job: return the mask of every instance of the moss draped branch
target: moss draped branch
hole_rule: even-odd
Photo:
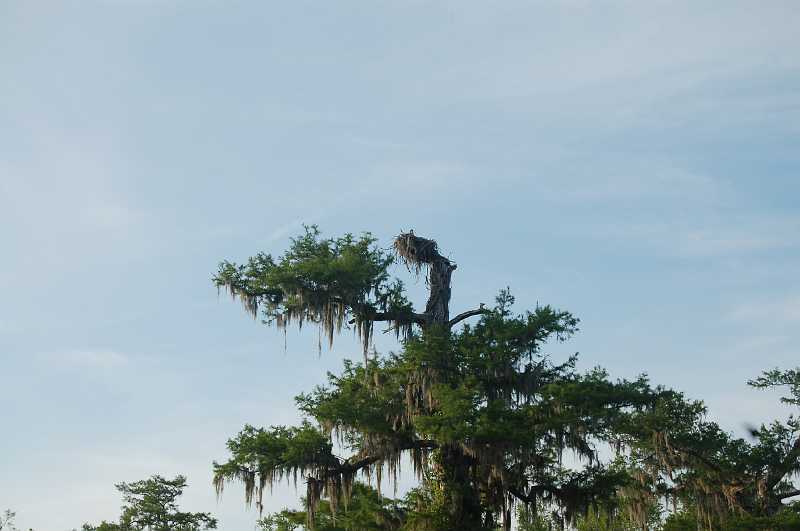
[[[257,429],[248,425],[234,438],[229,440],[227,445],[232,455],[230,460],[221,464],[214,462],[214,485],[218,496],[222,494],[226,482],[239,481],[245,485],[245,500],[248,505],[254,502],[260,511],[263,507],[263,496],[265,488],[271,489],[276,482],[290,479],[296,484],[299,478],[307,483],[307,508],[309,512],[309,521],[313,522],[314,512],[323,496],[329,498],[334,512],[339,501],[347,503],[355,476],[359,473],[367,473],[387,461],[396,460],[399,453],[407,451],[426,451],[436,448],[437,443],[427,440],[409,440],[373,453],[361,452],[347,459],[342,459],[334,455],[329,436],[306,422],[299,427],[291,428],[280,426],[269,429]]]
[[[306,321],[318,325],[329,346],[343,328],[352,328],[360,339],[365,358],[370,347],[376,322],[388,322],[398,338],[408,339],[416,327],[420,329],[436,324],[450,328],[460,321],[487,312],[482,308],[465,312],[449,322],[450,277],[456,265],[440,254],[435,241],[415,236],[412,232],[399,234],[394,243],[394,253],[390,253],[376,246],[372,234],[364,233],[358,238],[349,233],[339,238],[324,239],[316,226],[306,226],[304,234],[292,240],[290,248],[277,260],[269,254],[259,253],[243,264],[227,261],[221,262],[213,281],[218,289],[222,289],[241,302],[246,312],[256,319],[260,314],[264,323],[283,329],[295,323],[300,329]],[[406,296],[403,281],[389,276],[389,268],[398,258],[418,273],[427,267],[430,295],[423,313],[416,312]]]
[[[523,503],[559,510],[568,519],[615,495],[626,498],[640,523],[656,495],[691,498],[701,511],[749,511],[767,513],[797,491],[786,476],[798,471],[800,452],[796,426],[775,425],[754,431],[758,445],[738,441],[703,419],[704,407],[674,392],[652,387],[646,379],[612,381],[600,368],[579,374],[575,368],[577,354],[556,364],[549,355],[548,344],[563,342],[578,330],[578,318],[546,305],[515,316],[510,309],[515,299],[503,289],[492,309],[481,306],[449,318],[451,277],[457,265],[442,253],[435,241],[404,231],[394,241],[393,252],[379,248],[370,234],[324,240],[316,227],[308,227],[279,259],[260,253],[243,265],[223,261],[213,282],[241,301],[249,313],[281,328],[313,321],[330,342],[342,329],[353,329],[368,351],[375,322],[387,322],[403,341],[399,352],[356,363],[347,361],[341,374],[329,374],[328,383],[296,398],[300,411],[315,423],[258,430],[249,426],[229,442],[230,460],[213,468],[218,493],[228,481],[243,481],[248,504],[255,499],[260,508],[264,489],[280,479],[305,480],[309,526],[321,499],[328,498],[331,510],[347,500],[356,474],[374,475],[380,485],[382,469],[395,476],[402,455],[409,455],[427,499],[446,513],[447,524],[437,528],[497,528],[496,516],[501,514],[503,530],[511,525],[510,504]],[[430,293],[423,312],[417,312],[407,298],[402,282],[389,276],[390,265],[399,261],[416,274],[424,273]],[[800,404],[800,383],[797,373],[771,372],[755,383],[759,386],[789,385],[795,394],[786,402]],[[596,445],[609,443],[628,456],[620,466],[599,465]],[[562,467],[563,452],[572,452],[584,466],[573,472]],[[334,443],[352,456],[344,459],[334,454]],[[479,317],[474,325],[463,323],[471,317]],[[760,509],[752,499],[765,500]]]

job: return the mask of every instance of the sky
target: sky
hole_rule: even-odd
[[[319,354],[314,331],[284,335],[253,320],[210,283],[219,260],[243,260],[259,251],[280,254],[305,222],[318,224],[327,236],[372,231],[385,246],[402,229],[433,238],[459,266],[453,277],[453,313],[491,302],[499,289],[511,286],[519,311],[547,302],[581,318],[581,332],[556,355],[580,351],[582,370],[601,365],[615,378],[641,375],[707,402],[710,417],[732,431],[789,414],[772,393],[749,389],[745,382],[767,368],[797,366],[800,331],[800,12],[795,2],[472,2],[468,1],[282,2],[179,0],[0,0],[0,509],[16,510],[18,528],[59,531],[118,517],[121,502],[114,483],[180,473],[189,477],[182,508],[215,513],[223,530],[252,530],[258,513],[244,506],[242,489],[232,485],[217,502],[211,483],[212,461],[226,460],[225,442],[247,423],[264,426],[299,422],[292,398],[360,354],[357,340],[347,334]],[[265,501],[267,511],[298,503],[295,488],[284,485]],[[399,269],[420,305],[425,285]],[[382,337],[377,347],[385,352],[398,346]]]

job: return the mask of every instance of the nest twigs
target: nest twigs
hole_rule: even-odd
[[[435,240],[420,237],[415,235],[412,231],[402,233],[395,238],[393,246],[397,256],[400,257],[409,269],[414,269],[417,275],[423,267],[432,265],[437,262],[444,262],[450,265],[450,261],[439,253],[438,246]]]
[[[456,269],[456,265],[439,253],[437,242],[433,240],[416,236],[412,231],[399,234],[394,241],[394,249],[397,256],[405,263],[407,267],[418,275],[424,267],[429,271],[426,279],[430,292],[425,312],[428,324],[433,323],[446,325],[449,320],[450,280],[452,271]]]

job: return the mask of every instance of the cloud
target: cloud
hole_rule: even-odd
[[[687,232],[683,238],[682,250],[691,255],[713,255],[755,252],[792,246],[794,242],[781,237],[762,233],[742,231],[731,231],[708,229],[700,229]]]
[[[388,163],[376,166],[372,176],[359,188],[362,198],[377,196],[384,198],[407,194],[408,190],[414,190],[414,201],[419,201],[427,195],[446,190],[455,182],[462,182],[471,174],[470,169],[463,163],[444,160],[412,160],[393,160]]]
[[[142,213],[122,204],[106,203],[108,204],[90,204],[82,213],[82,217],[86,224],[100,230],[106,229],[111,230],[115,230],[124,229],[136,223],[143,217]]]
[[[0,137],[9,143],[9,149],[0,155],[0,221],[5,228],[0,227],[0,237],[6,230],[8,238],[26,251],[22,255],[33,264],[60,261],[107,253],[112,249],[127,248],[140,240],[150,218],[149,213],[133,204],[131,194],[130,164],[117,131],[110,127],[88,124],[76,128],[62,125],[45,110],[29,108],[20,100],[6,118],[16,129],[16,135],[12,137],[0,130]]]
[[[755,321],[764,322],[770,322],[774,324],[785,324],[800,323],[800,295],[791,295],[775,299],[756,301],[745,303],[738,305],[731,310],[729,314],[730,319],[740,322],[751,322]]]
[[[722,200],[728,192],[720,181],[710,176],[690,171],[654,160],[630,157],[627,153],[623,157],[590,155],[566,152],[559,157],[543,163],[547,166],[553,165],[552,173],[559,179],[543,179],[536,183],[536,193],[547,200],[562,203],[599,203],[679,201],[683,204],[711,204]]]
[[[298,234],[302,232],[302,225],[313,225],[320,216],[321,215],[317,214],[315,215],[310,215],[304,218],[298,218],[290,222],[275,227],[267,236],[263,243],[270,244],[283,240],[293,234]]]
[[[7,334],[11,334],[16,332],[20,329],[18,324],[6,319],[0,319],[0,335]]]
[[[703,256],[729,254],[740,254],[797,248],[800,244],[800,216],[790,214],[748,213],[741,212],[736,219],[730,219],[729,215],[713,221],[706,219],[699,220],[681,236],[682,242],[681,248],[686,254]],[[714,219],[713,213],[709,218]]]
[[[117,351],[102,349],[86,349],[84,350],[69,350],[53,353],[47,356],[49,360],[54,360],[69,366],[75,366],[106,369],[118,368],[130,364],[130,358],[126,355]]]
[[[597,220],[589,226],[581,224],[574,229],[581,235],[600,240],[612,240],[653,250],[663,255],[693,259],[706,258],[761,255],[773,252],[782,252],[800,247],[800,216],[789,214],[776,214],[740,209],[735,218],[729,213],[731,205],[741,204],[742,200],[710,184],[704,185],[701,179],[694,184],[689,181],[658,180],[649,192],[646,187],[617,193],[610,189],[604,198],[602,189],[588,190],[569,197],[562,197],[563,202],[585,203],[592,207],[618,207],[638,212],[627,222],[620,221],[618,214],[607,218],[599,214]],[[698,190],[690,195],[688,190]]]

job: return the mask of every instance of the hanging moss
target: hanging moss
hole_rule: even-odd
[[[318,325],[329,347],[333,344],[334,336],[352,325],[361,342],[365,357],[370,347],[376,320],[386,321],[399,337],[409,337],[416,322],[411,306],[404,294],[404,286],[399,280],[390,278],[388,270],[395,258],[375,245],[375,239],[367,233],[357,238],[349,234],[337,239],[322,239],[316,226],[309,226],[301,237],[293,239],[290,249],[277,260],[264,253],[257,254],[242,265],[226,261],[222,262],[213,280],[218,289],[223,289],[241,302],[246,312],[255,318],[261,313],[263,322],[284,330],[294,324],[300,329],[306,321]]]
[[[349,502],[356,477],[374,481],[379,493],[387,480],[396,486],[402,460],[409,457],[431,511],[418,511],[428,527],[442,529],[510,529],[515,508],[522,503],[537,515],[548,514],[565,526],[598,509],[645,525],[660,497],[674,501],[690,488],[696,498],[699,515],[707,520],[744,509],[741,495],[750,488],[724,470],[689,478],[685,473],[703,461],[686,449],[707,443],[717,449],[726,445],[717,432],[698,423],[699,408],[676,393],[651,388],[647,379],[613,381],[599,368],[582,374],[575,370],[576,355],[556,363],[548,354],[547,345],[564,341],[577,331],[577,318],[546,305],[516,316],[511,311],[513,297],[503,289],[493,309],[477,308],[449,320],[450,280],[456,264],[442,255],[436,242],[405,231],[394,240],[392,255],[377,247],[372,236],[321,239],[316,227],[309,227],[278,260],[260,253],[243,265],[223,262],[214,282],[242,301],[246,311],[283,330],[309,322],[319,325],[319,338],[331,345],[335,334],[352,328],[364,351],[364,363],[345,362],[342,373],[329,375],[327,384],[296,398],[300,411],[311,420],[296,428],[276,427],[258,430],[249,426],[228,443],[231,460],[214,466],[217,492],[229,481],[243,482],[246,501],[261,508],[265,488],[284,480],[306,482],[307,525],[313,527],[322,502],[334,518]],[[388,269],[396,259],[418,274],[425,271],[430,294],[423,313],[416,313],[405,296],[402,283],[389,277]],[[402,341],[398,354],[368,356],[377,323],[383,321]],[[622,466],[599,462],[597,446],[610,443],[622,457],[641,459]],[[563,466],[565,452],[581,465],[576,471]],[[454,331],[453,324],[478,315],[478,322]],[[349,457],[334,455],[334,445]]]

